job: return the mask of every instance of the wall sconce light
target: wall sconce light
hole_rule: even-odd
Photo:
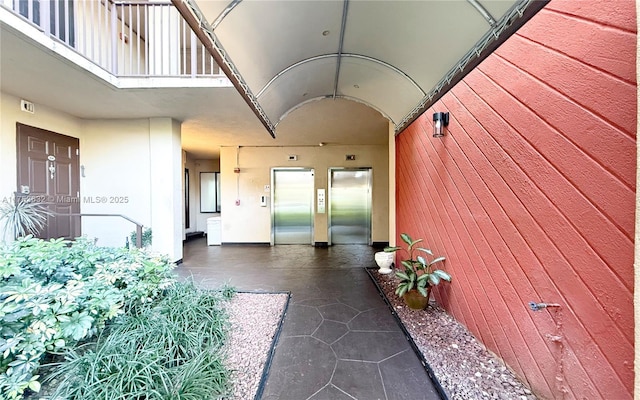
[[[449,112],[437,112],[433,114],[434,127],[433,136],[438,138],[444,136],[444,129],[449,123]]]

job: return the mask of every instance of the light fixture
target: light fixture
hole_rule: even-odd
[[[449,112],[437,112],[433,114],[434,128],[433,137],[444,137],[444,129],[449,123]]]

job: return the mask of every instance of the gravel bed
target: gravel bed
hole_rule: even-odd
[[[432,301],[426,310],[413,310],[408,308],[394,292],[397,285],[396,277],[392,274],[384,275],[370,269],[370,274],[376,281],[396,312],[450,399],[455,400],[483,399],[516,400],[537,400],[536,396],[515,375],[503,362],[481,344],[468,330]]]
[[[289,295],[282,293],[236,293],[230,302],[227,308],[230,320],[230,328],[228,342],[225,346],[227,358],[226,366],[231,370],[232,393],[228,400],[250,400],[254,398],[259,386],[263,371],[281,316]]]

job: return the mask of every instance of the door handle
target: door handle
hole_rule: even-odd
[[[50,178],[53,179],[54,179],[56,170],[56,168],[53,161],[51,161],[48,169],[50,173]]]

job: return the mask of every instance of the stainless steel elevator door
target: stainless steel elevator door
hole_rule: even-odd
[[[272,177],[273,193],[273,244],[312,244],[313,236],[313,222],[314,178],[313,170],[301,169],[274,169]]]
[[[330,169],[330,244],[370,244],[371,238],[371,169]]]

